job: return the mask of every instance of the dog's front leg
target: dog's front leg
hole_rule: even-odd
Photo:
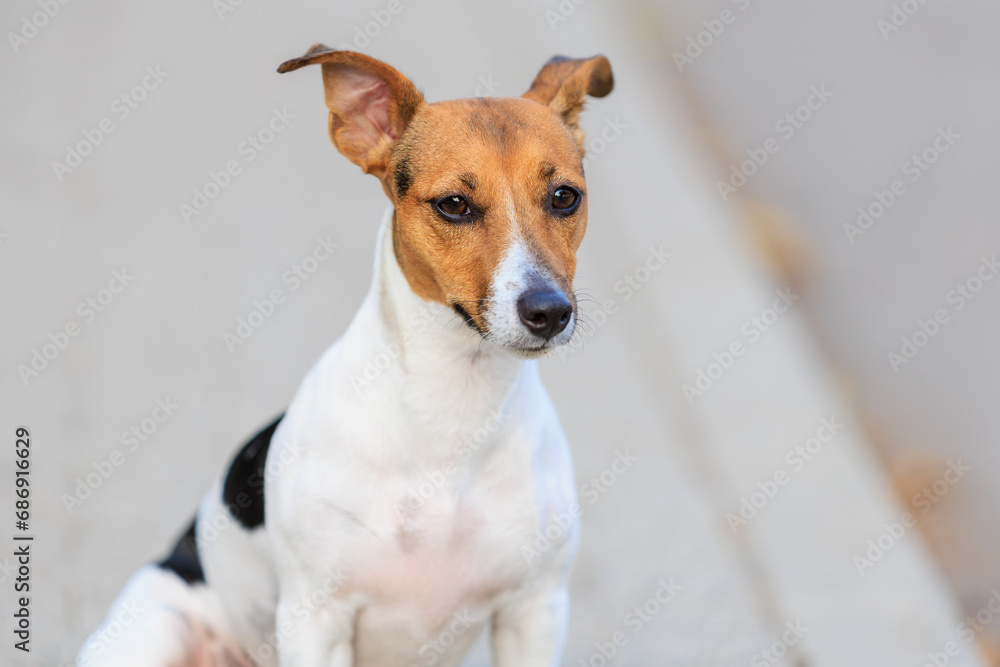
[[[495,667],[556,667],[560,664],[568,621],[569,599],[564,582],[560,581],[557,585],[547,586],[531,592],[517,595],[502,606],[493,616],[492,641]]]
[[[302,602],[309,599],[308,595],[282,593],[276,612],[276,635],[280,667],[354,667],[353,646],[353,632],[356,609],[338,600],[328,599],[321,607]]]

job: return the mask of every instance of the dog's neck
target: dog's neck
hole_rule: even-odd
[[[392,238],[393,212],[390,208],[383,220],[376,248],[376,260],[370,292],[343,340],[345,365],[353,371],[355,389],[367,404],[391,412],[385,417],[448,443],[465,438],[481,427],[489,428],[505,410],[512,396],[527,374],[537,373],[535,362],[522,360],[496,345],[485,341],[450,308],[422,299],[412,289],[395,256]]]

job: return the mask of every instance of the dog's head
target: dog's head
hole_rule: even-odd
[[[395,208],[392,235],[396,258],[412,289],[423,298],[445,304],[460,314],[482,337],[526,357],[536,356],[570,339],[576,323],[576,301],[572,287],[578,251],[587,223],[586,189],[582,164],[584,136],[578,121],[586,96],[605,97],[613,87],[612,69],[604,55],[585,59],[551,58],[521,98],[476,98],[427,103],[411,81],[393,68],[366,55],[314,45],[304,56],[282,63],[279,73],[321,63],[329,116],[329,136],[338,150],[363,170],[378,177]]]

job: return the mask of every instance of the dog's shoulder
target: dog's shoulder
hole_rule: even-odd
[[[264,524],[265,490],[264,484],[266,461],[273,436],[284,415],[283,413],[245,443],[233,459],[226,474],[222,490],[223,503],[229,508],[237,521],[248,530],[252,530]]]

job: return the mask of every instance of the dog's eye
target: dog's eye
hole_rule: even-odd
[[[436,203],[437,208],[445,215],[449,217],[463,217],[469,215],[471,211],[466,201],[463,197],[456,195],[451,195],[442,199]]]
[[[579,198],[579,194],[573,189],[565,187],[560,187],[553,193],[552,200],[552,205],[555,209],[562,210],[570,209],[575,206]]]

